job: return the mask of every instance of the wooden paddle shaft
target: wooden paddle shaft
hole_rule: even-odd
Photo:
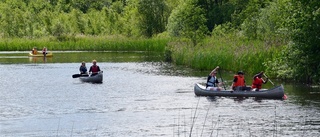
[[[268,78],[268,79],[273,86],[274,84],[264,73],[263,75],[267,78]]]

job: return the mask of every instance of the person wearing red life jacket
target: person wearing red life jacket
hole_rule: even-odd
[[[241,71],[240,71],[236,74],[238,75],[234,75],[234,79],[233,81],[232,88],[233,90],[242,91],[247,90],[247,91],[252,89],[250,87],[246,87],[246,81],[245,83],[244,73]]]
[[[91,72],[91,76],[93,76],[97,74],[101,71],[98,65],[96,63],[98,62],[95,60],[92,61],[93,65],[90,67],[89,72],[90,74]]]
[[[45,46],[42,50],[43,55],[46,56],[47,52],[47,48]]]
[[[267,77],[265,81],[262,77],[263,73],[263,71],[261,71],[261,72],[255,75],[254,75],[252,84],[251,89],[252,87],[253,91],[258,91],[262,88],[262,84],[266,84],[268,80],[268,79]]]

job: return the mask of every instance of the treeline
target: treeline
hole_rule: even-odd
[[[243,49],[253,47],[258,50],[257,46],[267,50],[268,58],[262,62],[268,72],[277,77],[285,79],[292,79],[304,81],[310,83],[315,83],[320,81],[320,56],[318,55],[320,48],[320,32],[320,2],[317,0],[0,0],[0,35],[2,39],[9,38],[27,38],[32,39],[44,37],[52,37],[59,41],[67,41],[77,36],[98,36],[119,35],[131,38],[179,38],[168,44],[171,55],[185,47],[191,48],[198,47],[193,50],[187,51],[197,53],[198,49],[210,47],[214,49],[215,45],[208,42],[221,39],[228,39],[233,43],[241,43],[235,41],[249,41],[246,45],[241,46],[237,45],[238,48]],[[250,41],[259,41],[260,45],[251,45]],[[235,51],[229,51],[224,54],[239,54]],[[261,54],[255,53],[256,57]],[[217,51],[212,51],[213,55]],[[274,54],[269,54],[274,50]],[[178,60],[173,57],[173,61]],[[192,45],[191,47],[185,45]]]

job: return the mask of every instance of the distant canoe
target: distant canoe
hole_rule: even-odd
[[[265,89],[258,91],[240,91],[226,90],[218,91],[206,90],[206,87],[197,83],[196,85],[195,83],[194,89],[195,95],[200,96],[216,96],[235,97],[253,97],[271,99],[282,99],[284,95],[284,89],[283,85],[277,86],[273,88],[269,89]]]
[[[36,53],[38,54],[32,54],[30,51],[29,56],[30,57],[44,57],[43,53],[41,52]],[[46,55],[46,57],[52,57],[53,56],[52,52],[48,52]]]

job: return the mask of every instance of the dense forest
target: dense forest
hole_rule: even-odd
[[[176,45],[180,46],[204,48],[214,39],[225,38],[229,41],[261,41],[252,49],[259,49],[272,48],[272,53],[268,53],[268,59],[264,59],[262,62],[267,71],[276,77],[286,79],[293,79],[310,83],[318,83],[320,80],[320,57],[318,54],[320,50],[320,2],[317,0],[0,0],[0,40],[6,39],[19,38],[36,39],[46,37],[53,37],[58,41],[67,41],[78,36],[108,36],[113,35],[122,36],[130,38],[167,38],[174,39],[169,43],[184,43]],[[171,49],[173,53],[178,47],[172,45]],[[252,44],[246,44],[248,47]]]

